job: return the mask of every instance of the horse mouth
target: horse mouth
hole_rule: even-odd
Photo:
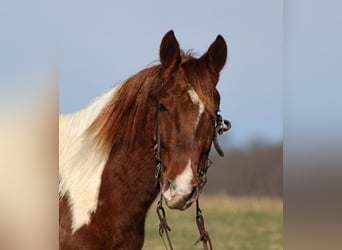
[[[188,194],[183,196],[179,195],[178,194],[170,198],[167,196],[163,194],[163,196],[167,206],[172,209],[184,210],[190,207],[197,198],[199,193],[199,192],[196,187],[193,187],[192,191]]]

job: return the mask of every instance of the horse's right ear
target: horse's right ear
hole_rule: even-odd
[[[161,63],[164,68],[168,68],[172,70],[174,69],[180,64],[181,60],[180,50],[178,42],[174,34],[173,30],[171,30],[165,34],[161,42],[160,49],[160,59]]]

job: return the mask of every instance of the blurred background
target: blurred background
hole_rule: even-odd
[[[71,112],[82,108],[95,97],[159,59],[159,47],[161,39],[166,32],[173,29],[181,47],[185,51],[192,49],[200,55],[204,54],[219,33],[224,36],[228,45],[228,59],[219,81],[218,88],[221,94],[221,114],[232,122],[232,129],[218,139],[226,152],[226,158],[218,159],[216,152],[212,152],[213,167],[209,172],[209,180],[205,191],[209,194],[220,192],[235,195],[282,196],[282,154],[283,120],[282,66],[283,54],[283,8],[282,1],[196,1],[175,1],[168,3],[158,1],[140,2],[125,1],[119,5],[113,2],[72,1],[61,11],[59,59],[60,60],[59,107],[60,112]]]

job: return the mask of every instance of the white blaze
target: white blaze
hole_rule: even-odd
[[[175,180],[170,184],[170,188],[164,193],[165,199],[166,197],[169,201],[173,197],[177,195],[178,196],[183,196],[187,195],[191,193],[193,189],[193,187],[191,183],[194,175],[191,166],[191,160],[189,159],[187,164],[184,169],[183,172],[176,176]],[[194,104],[198,105],[198,115],[194,125],[195,129],[196,128],[199,122],[200,118],[203,113],[205,109],[205,107],[203,103],[196,92],[193,88],[192,88],[187,91],[187,92],[190,98]]]
[[[164,196],[166,200],[171,201],[172,199],[176,199],[177,200],[184,196],[189,194],[192,192],[193,188],[191,182],[193,178],[193,172],[191,166],[191,160],[189,160],[183,172],[176,176],[175,180],[171,183],[167,190],[163,190],[163,196]]]
[[[195,127],[197,127],[198,124],[201,116],[203,113],[205,109],[205,107],[203,103],[200,99],[198,95],[195,90],[191,88],[191,89],[187,91],[193,103],[198,105],[199,107],[199,113],[197,119],[195,123]]]
[[[181,174],[177,175],[173,183],[175,186],[176,187],[174,191],[178,194],[181,195],[186,195],[192,192],[193,187],[192,186],[191,182],[193,178],[193,172],[191,166],[191,160],[189,160],[188,163],[185,168]]]

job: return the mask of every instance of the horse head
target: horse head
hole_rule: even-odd
[[[168,207],[183,210],[189,207],[198,197],[203,187],[203,172],[206,171],[209,153],[213,140],[216,135],[215,126],[220,103],[220,96],[216,88],[219,78],[219,74],[225,64],[227,55],[227,46],[223,37],[219,35],[209,48],[205,54],[198,58],[182,52],[172,30],[163,37],[160,45],[161,77],[163,81],[159,94],[157,143],[157,158],[162,167],[158,177],[160,183],[162,195]]]

